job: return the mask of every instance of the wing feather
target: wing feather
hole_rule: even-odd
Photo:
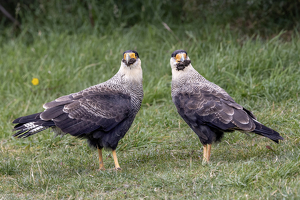
[[[189,88],[189,91],[185,89],[178,93],[173,99],[179,113],[185,120],[190,126],[201,125],[206,125],[226,131],[234,130],[251,131],[256,127],[252,119],[254,116],[251,112],[245,109],[234,101],[226,92],[222,93],[219,92],[210,88],[199,88],[197,84],[193,85],[186,85],[185,88]]]
[[[64,132],[76,136],[92,132],[97,129],[107,132],[115,127],[129,116],[131,111],[131,98],[129,93],[123,88],[119,88],[122,86],[114,87],[110,87],[98,85],[86,89],[86,90],[59,98],[54,101],[47,103],[43,106],[47,109],[40,115],[43,120],[53,120],[56,126],[60,128]]]

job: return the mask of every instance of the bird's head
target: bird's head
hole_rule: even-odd
[[[126,80],[131,81],[142,83],[142,74],[141,61],[137,52],[133,50],[128,50],[123,53],[123,58],[121,62],[121,66],[119,72]]]
[[[173,68],[176,69],[178,71],[183,70],[191,64],[191,61],[188,56],[186,51],[184,50],[177,50],[173,52],[171,56],[170,63],[172,70]]]
[[[128,50],[124,52],[123,55],[122,64],[123,62],[126,66],[131,68],[136,62],[137,61],[139,60],[139,56],[137,52],[133,50]]]

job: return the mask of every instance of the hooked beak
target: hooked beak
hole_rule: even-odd
[[[131,58],[129,54],[126,54],[126,60],[125,58],[126,62],[127,64]]]
[[[185,59],[183,55],[182,55],[180,59],[180,60],[182,63]]]
[[[133,64],[136,60],[137,58],[135,54],[136,53],[125,53],[123,58],[127,66],[129,66]]]

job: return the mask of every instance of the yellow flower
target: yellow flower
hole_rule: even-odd
[[[33,78],[31,82],[32,82],[33,85],[38,85],[39,83],[39,79],[37,78]]]

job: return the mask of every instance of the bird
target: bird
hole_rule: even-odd
[[[119,71],[110,79],[104,82],[87,88],[79,92],[60,97],[43,105],[44,111],[30,115],[17,118],[13,122],[15,125],[13,131],[17,131],[13,136],[19,138],[26,138],[44,130],[50,128],[58,135],[62,136],[66,134],[69,134],[78,138],[86,139],[89,145],[93,148],[97,148],[99,156],[99,170],[105,170],[103,162],[102,151],[103,148],[112,150],[112,153],[116,170],[121,170],[116,154],[116,150],[119,140],[122,139],[132,124],[141,106],[144,94],[143,90],[141,61],[137,52],[133,50],[126,50],[123,54]]]
[[[173,52],[171,55],[170,63],[172,72],[172,81],[171,92],[172,100],[176,107],[179,114],[192,130],[196,133],[204,147],[203,150],[203,162],[210,162],[211,146],[213,142],[220,142],[225,132],[232,132],[236,130],[242,132],[250,132],[269,138],[278,144],[278,140],[283,140],[279,133],[272,129],[260,123],[251,111],[248,110],[234,101],[232,97],[222,88],[206,79],[196,71],[193,67],[186,51],[181,49]]]

